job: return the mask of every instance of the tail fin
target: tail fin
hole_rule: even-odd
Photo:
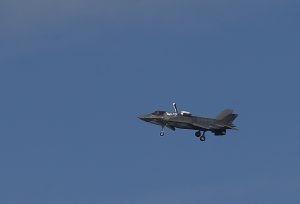
[[[221,121],[226,124],[232,124],[232,123],[238,115],[239,114],[235,114],[234,115],[233,110],[229,109],[226,109],[218,115],[216,119]]]
[[[233,114],[228,115],[222,119],[222,122],[229,125],[232,125],[232,123],[238,115],[239,114],[235,114],[231,113]]]
[[[222,120],[227,116],[233,113],[233,110],[231,109],[226,109],[220,113],[216,118],[218,120]]]

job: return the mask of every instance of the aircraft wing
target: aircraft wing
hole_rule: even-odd
[[[209,124],[203,124],[193,123],[193,126],[208,130],[212,130],[225,129],[232,129],[236,130],[238,129],[234,126],[223,125],[217,124],[213,124],[207,125]]]
[[[198,127],[204,129],[210,130],[211,129],[217,129],[219,128],[213,125],[202,124],[196,123],[192,123],[193,126]]]

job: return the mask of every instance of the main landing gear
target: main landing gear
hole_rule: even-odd
[[[197,137],[199,137],[200,141],[205,141],[206,137],[205,139],[205,132],[204,130],[202,135],[201,136],[201,131],[200,130],[196,132],[195,135]]]
[[[206,139],[207,138],[203,135],[201,136],[200,137],[200,141],[204,142]]]

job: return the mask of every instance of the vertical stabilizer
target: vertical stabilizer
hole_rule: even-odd
[[[226,124],[230,125],[234,125],[232,123],[236,118],[238,115],[239,114],[232,114],[234,113],[230,114],[224,117],[221,121]]]
[[[217,120],[221,120],[225,119],[225,117],[233,113],[233,110],[231,109],[226,109],[220,113],[216,118]]]

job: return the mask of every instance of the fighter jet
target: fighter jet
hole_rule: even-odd
[[[189,129],[196,130],[195,135],[197,138],[198,136],[201,141],[205,141],[206,137],[205,138],[205,134],[208,130],[213,133],[217,136],[222,136],[226,134],[226,130],[229,129],[237,130],[236,126],[232,123],[238,115],[238,114],[233,113],[234,111],[230,109],[226,109],[222,112],[215,118],[209,118],[193,116],[190,112],[186,111],[181,111],[179,112],[177,108],[176,103],[173,103],[174,113],[169,113],[165,111],[159,111],[159,110],[149,114],[140,116],[138,118],[146,122],[161,126],[160,136],[164,136],[164,128],[166,127],[174,131],[178,128],[183,129]]]

